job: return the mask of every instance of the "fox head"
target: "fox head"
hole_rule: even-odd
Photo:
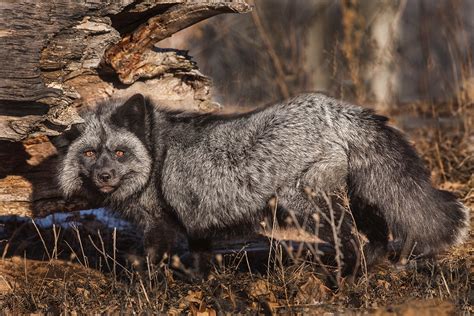
[[[75,126],[73,131],[65,136],[72,140],[59,166],[59,186],[65,196],[82,195],[93,198],[101,196],[105,199],[118,202],[143,189],[149,180],[152,169],[153,153],[151,138],[151,130],[153,110],[151,105],[147,103],[142,95],[135,95],[123,103],[115,104],[108,103],[98,107],[96,111],[88,113],[83,116],[85,123]]]

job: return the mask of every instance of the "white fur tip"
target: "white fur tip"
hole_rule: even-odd
[[[471,210],[467,207],[465,206],[461,203],[459,203],[464,214],[465,214],[465,218],[463,224],[464,224],[458,232],[458,236],[456,238],[455,244],[457,245],[461,244],[465,241],[467,240],[469,234],[470,228],[470,214]]]

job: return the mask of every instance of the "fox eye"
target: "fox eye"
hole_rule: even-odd
[[[116,150],[115,153],[116,157],[123,157],[125,153],[125,152],[120,150]]]
[[[91,158],[95,156],[95,151],[92,150],[88,150],[84,152],[84,156]]]

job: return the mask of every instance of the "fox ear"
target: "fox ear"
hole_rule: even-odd
[[[142,141],[146,141],[147,135],[149,134],[150,126],[150,118],[151,110],[147,101],[143,95],[139,94],[136,94],[131,97],[123,104],[118,107],[111,117],[112,123],[120,127],[124,127],[138,136]]]
[[[50,142],[54,145],[59,152],[62,152],[67,149],[68,146],[82,134],[84,128],[84,123],[79,123],[81,124],[75,124],[71,126],[69,130],[64,131],[61,135],[57,136],[50,136],[49,138]]]

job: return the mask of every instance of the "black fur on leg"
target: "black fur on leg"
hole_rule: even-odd
[[[209,275],[211,271],[212,265],[212,240],[207,238],[197,238],[190,236],[188,239],[189,253],[184,256],[180,258],[187,275],[187,278],[194,280],[205,280]]]
[[[386,221],[379,215],[380,211],[376,206],[370,205],[357,196],[350,197],[350,208],[356,224],[358,231],[363,233],[367,238],[369,242],[365,245],[363,250],[366,264],[368,269],[386,256],[388,251],[389,231]]]

